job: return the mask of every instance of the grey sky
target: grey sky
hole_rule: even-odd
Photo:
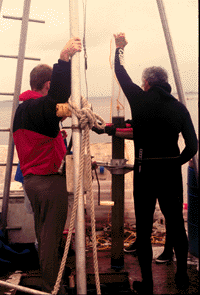
[[[86,39],[88,61],[87,80],[88,78],[89,96],[110,96],[112,76],[109,62],[110,50],[110,44],[113,34],[119,32],[125,32],[128,42],[125,52],[125,58],[126,68],[133,81],[140,85],[142,72],[145,67],[156,65],[163,66],[169,72],[169,79],[172,86],[172,91],[176,93],[176,90],[162,27],[157,6],[156,0],[143,0],[139,1],[127,0],[122,1],[118,0],[87,0]],[[28,35],[26,49],[26,56],[31,57],[41,57],[41,63],[46,63],[52,65],[58,60],[60,51],[70,36],[69,27],[69,0],[59,0],[55,1],[51,0],[31,0],[31,7],[30,18],[45,19],[45,24],[29,23]],[[165,7],[183,86],[184,91],[198,91],[198,0],[184,0],[180,1],[168,0],[163,0]],[[0,37],[1,43],[0,50],[0,54],[6,54],[17,55],[21,26],[21,21],[16,21],[3,19],[1,15],[8,15],[21,16],[23,11],[23,0],[4,0],[2,6],[0,22]],[[0,78],[0,92],[12,92],[14,88],[17,61],[15,60],[0,58],[1,67]],[[25,61],[22,87],[22,91],[29,89],[29,74],[31,70],[38,62],[29,61]],[[83,34],[83,4],[85,0],[79,2],[80,37],[82,38]],[[83,65],[84,64],[83,53],[81,53],[81,74],[82,92],[85,96],[85,89]],[[114,51],[114,40],[112,40],[112,51]],[[5,99],[5,97],[0,97],[0,100]]]

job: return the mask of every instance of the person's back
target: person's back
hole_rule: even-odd
[[[170,157],[176,157],[180,155],[178,144],[179,133],[185,130],[184,122],[189,115],[187,110],[184,105],[168,93],[165,92],[163,88],[155,86],[146,92],[144,91],[139,100],[134,101],[134,97],[131,102],[132,122],[136,155],[140,149],[143,149],[143,157],[149,158]],[[187,126],[188,130],[191,126]]]
[[[122,89],[129,103],[131,109],[132,117],[133,136],[135,148],[135,153],[136,159],[139,155],[139,150],[143,148],[143,157],[176,157],[180,154],[177,142],[179,133],[181,132],[184,138],[186,146],[180,157],[180,163],[181,165],[190,160],[197,151],[197,139],[190,115],[186,107],[171,95],[171,87],[168,83],[168,75],[165,69],[161,67],[152,67],[144,69],[142,76],[142,87],[140,87],[133,82],[126,71],[123,65],[123,48],[117,47],[115,58],[115,73]],[[126,40],[124,40],[122,46],[126,46]],[[119,38],[125,39],[122,34]]]
[[[51,101],[50,96],[41,97],[34,99],[36,92],[32,91],[31,90],[33,98],[23,102],[17,109],[14,122],[13,134],[17,149],[20,159],[21,169],[24,176],[28,174],[41,175],[53,174],[58,173],[58,169],[66,151],[61,134],[59,130],[59,118],[57,118],[55,113],[56,101]],[[66,84],[70,90],[69,83]],[[22,94],[26,95],[26,92]]]

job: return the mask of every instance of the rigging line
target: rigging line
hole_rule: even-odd
[[[111,38],[110,45],[110,52],[109,59],[110,67],[113,73],[113,81],[112,94],[111,98],[110,113],[110,122],[111,120],[112,103],[112,97],[114,100],[114,81],[116,81],[119,87],[118,95],[116,99],[117,103],[117,110],[119,113],[120,107],[121,105],[121,110],[123,110],[125,108],[123,104],[120,101],[121,87],[114,71],[114,63],[112,66],[111,54],[112,56],[112,40]]]
[[[114,89],[112,86],[112,92],[110,104],[110,124],[112,121],[112,99],[114,96]],[[112,40],[111,38],[110,45],[110,51],[109,60],[111,71],[112,69],[111,54],[111,48]]]
[[[110,53],[109,58],[110,68],[113,69],[112,64],[111,58],[112,44],[112,38],[110,41]]]
[[[86,12],[87,0],[85,0],[85,4],[84,1],[84,0],[82,1],[83,5],[83,45],[84,55],[85,63],[85,67],[84,71],[85,75],[86,93],[86,98],[88,101],[88,88],[87,77],[86,73],[87,67],[87,60],[86,43],[86,37],[85,39],[86,33]]]
[[[114,72],[114,63],[112,67],[111,57],[112,45],[112,40],[111,38],[110,45],[110,52],[109,61],[111,70],[113,70]],[[121,88],[120,84],[116,76],[115,72],[114,73],[114,77],[116,81],[120,88]]]
[[[119,101],[119,97],[117,100],[118,104],[117,106],[120,111],[120,107],[121,105],[121,110],[125,109],[124,108],[124,105]],[[121,91],[120,89],[119,96],[120,96]]]

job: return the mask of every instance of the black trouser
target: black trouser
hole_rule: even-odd
[[[66,190],[66,180],[64,176],[56,175],[43,176],[31,175],[27,175],[24,179],[25,189],[32,206],[34,214],[36,236],[38,241],[38,249],[43,286],[43,291],[51,293],[52,290],[56,281],[60,265],[59,248],[67,216],[68,200],[68,194]],[[62,290],[60,294],[64,294]]]
[[[158,199],[161,210],[166,220],[169,234],[173,244],[177,260],[177,272],[187,272],[187,266],[188,242],[185,229],[182,208],[183,192],[182,183],[181,166],[174,162],[166,162],[159,160],[159,162],[151,161],[144,163],[143,161],[141,168],[141,172],[139,172],[139,167],[137,162],[135,163],[134,174],[134,199],[136,220],[137,240],[137,252],[143,280],[148,281],[152,281],[152,252],[151,237],[153,221],[153,217],[155,209],[156,201]]]

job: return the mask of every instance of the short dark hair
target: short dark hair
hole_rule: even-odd
[[[149,84],[151,86],[152,86],[157,83],[169,82],[168,81],[168,74],[166,70],[164,68],[160,67],[152,66],[154,67],[151,67],[144,69],[142,76],[142,80],[146,80]]]
[[[35,91],[41,90],[46,82],[51,80],[52,73],[53,69],[49,66],[45,64],[40,64],[33,68],[33,69],[30,74],[30,85],[32,90],[37,90]]]

